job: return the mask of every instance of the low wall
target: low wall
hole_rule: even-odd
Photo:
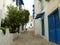
[[[14,34],[9,33],[9,31],[10,30],[6,29],[6,33],[5,36],[2,32],[2,30],[0,30],[0,45],[11,45],[13,43],[13,39],[17,37],[17,34],[16,33]]]

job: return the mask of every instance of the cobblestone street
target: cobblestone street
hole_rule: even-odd
[[[48,42],[44,39],[39,36],[35,36],[34,33],[35,32],[23,32],[19,34],[19,37],[18,37],[14,40],[12,45],[58,45],[50,42]]]

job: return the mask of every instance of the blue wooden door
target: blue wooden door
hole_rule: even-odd
[[[57,11],[54,16],[55,18],[55,23],[56,35],[57,40],[56,43],[60,44],[60,24],[59,15],[58,11]]]
[[[48,17],[48,23],[49,35],[49,41],[50,41],[60,44],[60,22],[58,10],[57,10],[49,16]]]
[[[56,38],[55,31],[55,26],[54,15],[50,15],[48,18],[48,22],[49,32],[49,41],[56,42]]]

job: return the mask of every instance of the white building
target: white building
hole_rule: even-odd
[[[34,1],[35,11],[35,18],[34,25],[35,27],[34,28],[36,36],[38,34],[42,37],[48,41],[54,42],[60,44],[60,32],[59,34],[60,30],[60,28],[59,24],[60,26],[60,21],[59,16],[60,18],[60,14],[59,11],[60,13],[60,8],[59,3],[60,5],[60,0],[36,0]]]
[[[29,31],[33,31],[33,25],[34,19],[33,21],[33,16],[30,15],[29,18],[29,20],[26,26],[26,27],[28,30]]]
[[[3,1],[5,0],[0,0],[0,26],[1,24],[1,19],[3,18],[4,19],[7,14],[7,6],[11,5],[16,6],[16,1],[11,0],[7,0]]]

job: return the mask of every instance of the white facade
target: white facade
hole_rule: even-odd
[[[48,2],[44,0],[44,4],[43,2],[44,6],[44,12],[45,10],[44,19],[44,23],[45,35],[43,37],[42,32],[42,26],[41,19],[43,18],[35,19],[35,23],[34,21],[35,25],[34,23],[35,27],[34,28],[36,36],[38,34],[42,37],[48,41],[49,41],[49,37],[48,28],[48,15],[52,12],[57,8],[59,7],[60,1],[60,0],[51,0]],[[34,4],[35,6],[35,16],[39,13],[41,12],[41,2],[39,0],[35,0]]]
[[[30,14],[29,18],[29,22],[27,24],[26,28],[33,28],[33,18]]]
[[[3,8],[3,0],[0,0],[0,27],[1,25],[1,20],[2,16],[3,12],[2,14]]]

